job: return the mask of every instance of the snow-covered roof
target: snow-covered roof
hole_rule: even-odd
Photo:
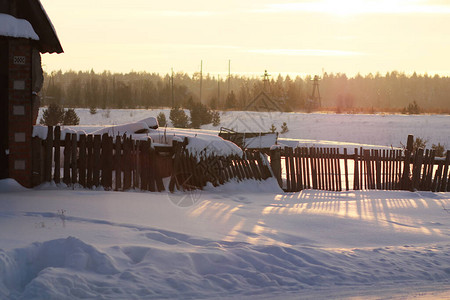
[[[35,40],[39,40],[39,37],[34,30],[32,26],[28,21],[23,19],[19,19],[7,14],[0,13],[0,36],[4,36],[18,38],[25,38]]]

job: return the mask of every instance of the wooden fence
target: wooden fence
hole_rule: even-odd
[[[209,182],[216,186],[221,185],[233,179],[239,181],[247,179],[264,180],[273,176],[268,159],[266,155],[257,151],[245,151],[242,157],[237,155],[221,156],[207,155],[192,155],[186,149],[187,139],[182,143],[174,143],[174,170],[169,185],[169,189],[172,193],[176,189],[181,190],[202,189]]]
[[[419,149],[413,153],[412,146],[413,137],[409,135],[406,150],[382,150],[355,148],[352,154],[345,148],[341,154],[338,148],[287,148],[270,150],[270,164],[267,155],[257,151],[245,151],[242,157],[237,155],[221,156],[192,155],[187,151],[188,137],[182,142],[174,142],[173,146],[152,146],[152,140],[135,140],[126,136],[92,135],[67,133],[62,141],[60,127],[49,127],[46,140],[35,137],[32,142],[32,178],[34,186],[47,182],[64,183],[68,185],[78,184],[87,188],[102,187],[107,190],[119,190],[138,189],[152,191],[162,191],[166,190],[162,178],[170,176],[169,191],[182,190],[201,189],[209,182],[216,186],[223,184],[231,179],[240,180],[250,179],[263,180],[274,176],[285,191],[296,192],[306,189],[313,189],[335,191],[372,189],[399,190],[450,191],[450,151],[447,151],[445,158],[437,158],[434,150]]]
[[[162,191],[166,189],[162,179],[170,176],[169,189],[172,193],[175,189],[182,190],[201,189],[210,181],[215,187],[232,179],[240,180],[249,179],[262,180],[272,176],[270,165],[265,155],[258,152],[245,152],[242,158],[236,155],[228,156],[208,156],[202,155],[194,156],[187,151],[188,137],[181,143],[174,142],[174,146],[152,146],[152,140],[134,140],[130,137],[124,136],[111,137],[107,134],[97,135],[67,133],[61,141],[61,130],[59,126],[54,127],[48,126],[47,139],[33,138],[32,155],[32,178],[34,186],[47,182],[53,181],[57,184],[61,182],[72,186],[77,184],[87,188],[102,187],[107,190],[121,191],[135,188],[150,191]]]
[[[348,154],[348,149],[344,149],[342,154],[338,148],[290,148],[271,150],[271,163],[274,174],[282,188],[288,192],[296,192],[306,189],[314,189],[334,191],[371,189],[392,190],[450,191],[449,165],[450,161],[450,151],[447,151],[445,159],[439,159],[435,157],[435,151],[419,149],[413,155],[411,150],[382,150],[355,148],[353,154]]]
[[[64,139],[60,139],[61,134],[59,125],[54,128],[49,125],[47,139],[43,140],[37,137],[33,137],[32,156],[32,180],[34,186],[47,182],[53,181],[58,184],[62,182],[68,185],[78,184],[87,188],[97,187],[101,186],[107,190],[127,190],[133,188],[152,191],[165,191],[162,178],[169,175],[164,173],[171,169],[171,147],[157,151],[151,146],[151,140],[137,141],[125,136],[110,137],[108,134],[100,135],[73,134],[67,133]]]

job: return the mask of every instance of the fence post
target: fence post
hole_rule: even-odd
[[[353,187],[354,185],[354,190],[360,190],[359,178],[360,178],[358,163],[359,161],[358,152],[358,148],[355,148],[354,151],[354,182]]]
[[[410,166],[411,156],[413,149],[414,139],[413,135],[408,135],[407,144],[407,146],[405,152],[404,168],[403,171],[401,189],[404,190],[409,190],[411,186],[410,171]]]
[[[32,140],[32,186],[36,186],[42,183],[42,174],[41,169],[42,162],[41,158],[42,146],[42,140],[38,137],[33,137]]]
[[[56,184],[60,183],[60,147],[61,131],[60,126],[56,126],[54,130],[54,164],[55,162],[54,171],[54,181]]]
[[[48,126],[47,138],[45,142],[45,147],[44,168],[44,181],[49,182],[52,180],[52,159],[53,139],[53,128],[52,126]]]
[[[271,149],[270,152],[271,162],[271,167],[273,171],[274,175],[278,182],[280,187],[282,188],[281,168],[281,153],[279,148],[275,148],[277,149]]]
[[[413,173],[412,178],[411,191],[417,190],[420,184],[420,177],[423,159],[423,155],[424,151],[421,147],[420,149],[418,149],[415,155],[415,157],[413,165]]]

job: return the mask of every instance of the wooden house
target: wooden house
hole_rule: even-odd
[[[35,121],[33,117],[33,103],[39,103],[38,94],[43,81],[40,57],[40,53],[63,53],[62,48],[54,28],[43,7],[39,0],[0,0],[0,143],[0,178],[13,178],[26,187],[31,187],[32,153],[31,144],[33,125]]]

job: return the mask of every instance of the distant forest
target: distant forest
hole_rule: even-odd
[[[250,77],[233,75],[229,78],[216,77],[208,74],[202,76],[198,73],[191,75],[184,73],[177,73],[172,76],[146,72],[114,73],[109,72],[97,73],[92,71],[82,72],[69,71],[65,72],[60,71],[44,74],[45,80],[42,92],[42,105],[55,103],[64,107],[101,108],[148,108],[177,106],[188,107],[190,103],[200,101],[213,109],[228,110],[244,110],[263,89],[284,111],[311,111],[311,107],[308,107],[313,88],[313,81],[311,76],[293,78],[281,75],[269,77],[269,81],[264,82],[262,77]],[[321,107],[315,110],[357,113],[362,112],[407,112],[413,103],[420,112],[450,113],[450,77],[420,75],[408,75],[394,71],[384,75],[378,74],[348,78],[345,74],[323,74],[319,82],[319,88],[321,99]]]

